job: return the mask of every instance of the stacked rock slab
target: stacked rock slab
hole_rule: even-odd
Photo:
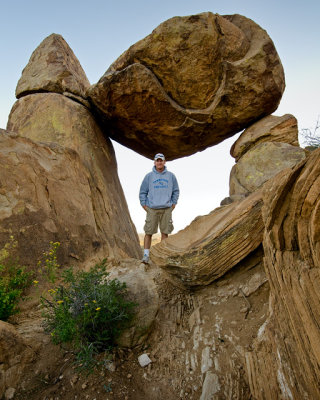
[[[223,275],[257,248],[261,243],[264,228],[261,215],[262,199],[262,193],[258,191],[244,199],[214,210],[209,215],[197,217],[188,227],[151,248],[151,259],[168,272],[179,282],[188,287],[204,286],[209,284]]]
[[[97,83],[88,89],[87,96],[109,130],[113,139],[147,157],[152,157],[157,151],[163,151],[169,160],[189,155],[218,143],[245,128],[255,121],[271,113],[277,108],[285,86],[283,68],[273,43],[267,33],[251,20],[239,15],[222,16],[208,12],[202,14],[185,17],[175,17],[162,23],[148,36],[132,46],[116,60]]]
[[[320,157],[320,149],[313,152],[292,171],[284,171],[266,184],[264,199],[263,214],[265,225],[265,232],[263,244],[265,253],[265,268],[270,282],[270,313],[268,321],[261,329],[253,347],[253,351],[246,354],[249,382],[253,397],[259,399],[273,399],[277,398],[292,399],[320,399],[319,379],[320,373],[320,329],[319,307],[320,301]]]
[[[229,191],[231,197],[238,195],[246,195],[253,192],[259,188],[267,181],[284,169],[293,167],[298,163],[305,158],[305,151],[299,147],[297,121],[292,115],[287,114],[281,117],[271,116],[265,117],[245,130],[231,148],[231,155],[236,158],[236,163],[233,167],[230,174]]]
[[[89,190],[80,209],[92,210],[88,212],[78,213],[76,222],[72,217],[75,213],[69,215],[65,211],[63,219],[55,220],[55,213],[50,217],[52,221],[51,233],[52,239],[61,241],[64,252],[72,245],[77,251],[72,252],[76,258],[90,257],[100,251],[104,256],[139,257],[140,253],[137,233],[129,215],[128,209],[118,177],[114,151],[110,140],[105,137],[90,111],[85,105],[85,100],[79,100],[88,84],[81,66],[69,47],[60,35],[52,35],[43,41],[33,54],[28,65],[24,70],[17,88],[17,93],[20,97],[11,110],[8,122],[7,129],[36,142],[42,142],[59,145],[76,151],[87,174],[86,180]],[[68,203],[72,203],[72,192],[64,195],[60,192],[60,207],[65,210],[69,208]],[[40,75],[38,63],[48,62],[48,77],[43,71]],[[42,233],[37,240],[46,240],[51,235]],[[82,226],[82,230],[71,230],[72,223]],[[10,225],[4,220],[0,223],[8,225],[6,232],[10,232]],[[87,220],[90,216],[94,219],[89,224]],[[22,212],[20,225],[24,226]],[[67,93],[68,97],[61,94]],[[34,79],[28,78],[34,75]]]

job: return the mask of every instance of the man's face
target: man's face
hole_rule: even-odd
[[[154,165],[155,165],[157,171],[162,172],[164,170],[165,162],[166,164],[165,160],[160,159],[159,157],[158,159],[154,161]]]

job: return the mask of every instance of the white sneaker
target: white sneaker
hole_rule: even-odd
[[[142,263],[147,264],[149,263],[149,256],[148,255],[144,255],[142,259]]]

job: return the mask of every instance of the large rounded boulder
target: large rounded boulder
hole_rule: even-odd
[[[97,83],[88,89],[87,96],[98,113],[113,139],[147,157],[152,157],[157,151],[163,151],[169,160],[189,155],[220,142],[265,116],[271,114],[277,107],[285,87],[283,67],[272,41],[264,30],[248,18],[239,15],[223,16],[208,12],[197,15],[171,18],[158,26],[150,35],[133,45],[116,60]]]

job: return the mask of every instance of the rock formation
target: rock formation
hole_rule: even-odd
[[[243,155],[237,163],[233,166],[230,175],[229,190],[230,196],[241,194],[251,193],[258,189],[266,182],[278,173],[284,169],[293,167],[299,162],[305,158],[305,152],[302,148],[285,143],[275,142],[262,142],[255,146]]]
[[[292,399],[319,399],[320,354],[319,350],[320,336],[319,324],[320,276],[319,272],[320,260],[320,148],[309,155],[308,159],[300,164],[292,171],[284,171],[266,185],[264,198],[263,215],[265,226],[265,232],[263,244],[265,253],[265,268],[270,284],[270,311],[268,321],[261,329],[252,351],[246,354],[248,375],[252,397],[267,399],[281,398]]]
[[[7,243],[9,235],[13,235],[19,244],[19,256],[23,263],[35,265],[42,256],[43,251],[48,249],[50,241],[58,241],[62,243],[59,252],[59,262],[64,263],[76,262],[101,253],[113,255],[121,255],[134,254],[135,249],[134,242],[128,248],[123,240],[126,234],[125,229],[121,233],[121,237],[117,237],[116,231],[121,223],[119,215],[118,225],[108,232],[99,228],[97,211],[94,207],[95,203],[92,198],[94,193],[90,184],[90,174],[75,151],[57,144],[44,145],[33,142],[28,139],[1,130],[0,139],[0,163],[1,167],[0,186],[0,218],[1,222],[0,243]]]
[[[296,118],[290,114],[286,114],[280,117],[278,116],[270,115],[261,119],[257,122],[253,124],[244,131],[232,146],[230,152],[231,156],[235,158],[237,163],[241,157],[252,148],[258,144],[265,142],[277,142],[286,143],[295,146],[299,146],[298,139],[298,127]]]
[[[269,115],[278,106],[284,87],[284,76],[280,60],[268,35],[252,21],[239,15],[223,16],[205,13],[188,17],[176,17],[165,22],[119,57],[97,84],[91,87],[76,57],[60,35],[51,35],[35,50],[17,86],[17,100],[9,116],[8,131],[0,130],[0,245],[12,234],[19,243],[18,253],[23,264],[34,265],[51,240],[61,242],[59,262],[67,265],[72,260],[84,261],[87,268],[88,259],[108,257],[111,276],[127,283],[130,299],[138,303],[138,312],[133,323],[118,342],[124,349],[113,355],[113,369],[106,367],[102,374],[96,374],[90,384],[75,374],[72,362],[43,332],[39,297],[34,288],[28,303],[12,321],[16,326],[0,322],[0,395],[36,400],[58,394],[61,399],[75,398],[80,394],[89,398],[94,390],[97,400],[104,399],[112,384],[118,398],[137,398],[239,399],[319,399],[320,353],[319,349],[320,251],[320,149],[310,154],[298,147],[296,119],[290,115],[279,117]],[[138,237],[130,218],[118,177],[115,156],[108,135],[149,158],[162,149],[172,159],[188,155],[217,143],[247,127],[230,151],[237,162],[231,173],[230,197],[208,215],[196,218],[188,227],[151,248],[151,266],[140,266]],[[152,362],[143,370],[137,361],[143,350]],[[38,386],[43,373],[46,386]]]
[[[82,105],[64,96],[53,93],[38,93],[20,98],[12,108],[7,125],[9,129],[33,140],[38,142],[55,143],[74,149],[79,155],[82,162],[88,170],[88,179],[91,190],[91,200],[97,227],[104,239],[103,243],[109,243],[108,255],[117,254],[119,249],[119,254],[136,257],[140,256],[137,234],[130,218],[122,189],[117,174],[117,166],[113,147],[109,139],[105,138],[89,110]]]
[[[80,170],[79,183],[85,180],[84,194],[77,194],[81,201],[74,199],[74,209],[68,217],[67,212],[55,209],[55,213],[64,213],[58,224],[42,235],[42,242],[51,235],[53,240],[63,241],[67,240],[65,252],[73,254],[83,260],[86,251],[88,257],[95,254],[98,248],[105,256],[130,257],[140,257],[140,250],[137,233],[129,215],[128,209],[118,177],[115,156],[111,142],[103,133],[88,108],[73,99],[60,94],[66,90],[77,95],[83,95],[84,88],[89,84],[78,61],[62,38],[57,35],[51,35],[36,49],[23,73],[17,89],[20,98],[14,105],[8,119],[7,129],[39,143],[56,144],[76,151],[80,158],[77,162],[83,165]],[[66,197],[59,193],[59,208],[68,211],[72,202],[72,189],[65,191]],[[37,60],[50,62],[50,68],[44,68],[39,77]],[[34,192],[34,200],[30,194],[28,201],[31,208],[39,209],[43,208],[43,204],[31,205],[38,201]],[[75,175],[72,186],[75,193],[81,191],[83,187],[75,188],[77,179]],[[16,221],[22,230],[25,225],[21,218]],[[82,235],[78,228],[73,232],[72,223],[83,229]],[[70,239],[75,247],[75,251],[70,251]],[[7,192],[6,185],[11,183],[9,179],[3,186]],[[75,219],[70,222],[70,215],[74,215]],[[34,82],[29,76],[38,77]],[[51,215],[50,219],[55,221],[55,215]],[[17,230],[13,226],[10,221],[11,230]],[[1,221],[6,225],[10,222]],[[86,173],[86,178],[80,177]]]
[[[214,210],[208,215],[196,218],[188,227],[151,248],[151,260],[162,267],[184,285],[193,287],[207,285],[223,275],[259,246],[262,242],[263,226],[261,214],[262,198],[261,192],[257,192],[244,199]]]
[[[152,157],[158,151],[164,151],[168,160],[189,155],[218,143],[231,136],[260,118],[270,114],[277,108],[285,86],[283,68],[273,44],[267,33],[252,21],[240,15],[222,16],[208,12],[187,17],[175,17],[159,25],[149,36],[132,46],[113,63],[98,83],[89,88],[87,95],[100,115],[113,139],[148,157]]]
[[[117,279],[121,282],[125,282],[128,290],[129,299],[137,304],[136,314],[130,325],[116,342],[121,346],[127,348],[132,348],[144,343],[148,334],[149,334],[159,308],[159,300],[158,289],[154,281],[155,271],[146,270],[145,266],[139,260],[129,259],[120,261],[122,262],[108,269],[109,274],[108,279]]]
[[[0,366],[1,364],[0,373],[0,395],[1,397],[10,390],[14,393],[17,382],[20,380],[26,366],[28,364],[36,359],[36,352],[28,346],[28,344],[15,328],[11,324],[1,321],[0,322]]]
[[[61,35],[52,34],[46,38],[42,42],[33,53],[27,65],[24,69],[16,88],[16,97],[19,98],[31,93],[40,92],[66,93],[84,98],[86,91],[90,84],[78,60],[71,49]]]
[[[233,167],[230,174],[229,191],[231,200],[235,196],[246,195],[260,188],[263,184],[282,170],[286,168],[292,168],[299,162],[305,158],[305,151],[298,146],[298,131],[296,119],[291,114],[287,114],[281,117],[269,116],[264,118],[251,126],[245,130],[231,148],[231,155],[236,158],[236,163]]]

